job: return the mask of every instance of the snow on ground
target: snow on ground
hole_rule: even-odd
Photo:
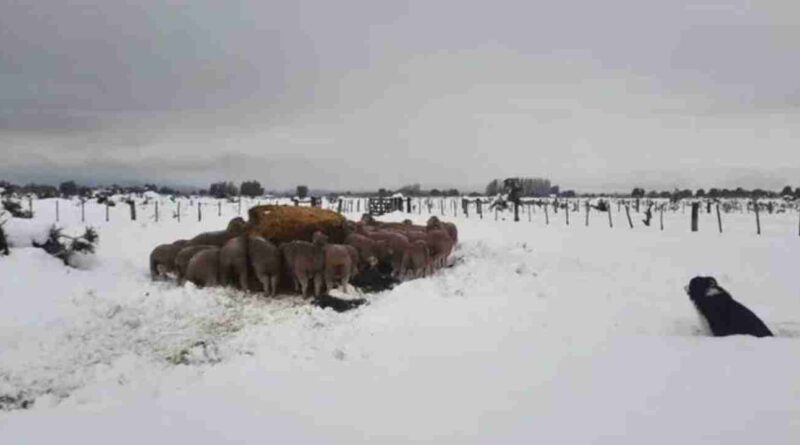
[[[443,219],[458,221],[461,243],[454,256],[454,266],[426,279],[404,283],[391,291],[370,296],[371,305],[343,314],[310,307],[294,296],[266,302],[228,289],[203,290],[148,280],[147,257],[154,245],[222,227],[238,210],[226,202],[222,218],[207,210],[200,224],[190,207],[182,220],[153,221],[150,209],[136,223],[127,219],[127,206],[116,206],[111,223],[104,223],[104,208],[86,205],[86,220],[99,228],[100,245],[95,258],[72,270],[25,242],[47,228],[54,218],[52,201],[36,201],[37,220],[11,224],[13,254],[0,260],[0,395],[35,401],[28,410],[0,411],[0,443],[49,444],[67,437],[74,443],[263,443],[266,439],[299,443],[407,442],[464,443],[529,443],[537,439],[553,443],[797,443],[800,433],[800,288],[796,270],[800,254],[796,214],[762,215],[763,236],[756,236],[753,214],[724,214],[726,234],[717,234],[715,215],[702,214],[701,233],[688,233],[688,213],[666,214],[664,233],[656,227],[627,228],[622,213],[614,212],[614,229],[609,228],[605,214],[592,214],[592,226],[584,227],[583,215],[575,215],[567,228],[562,211],[545,224],[540,212],[513,223],[508,215]],[[779,336],[770,339],[706,337],[682,287],[697,274],[711,274],[740,301],[758,313]],[[62,200],[61,217],[70,231],[81,232],[79,209]],[[409,216],[395,213],[383,219],[400,220]],[[410,215],[418,223],[429,215]]]

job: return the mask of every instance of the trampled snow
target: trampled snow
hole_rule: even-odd
[[[34,221],[13,220],[7,227],[14,245],[11,256],[0,260],[0,395],[33,402],[29,409],[0,411],[0,444],[47,444],[68,439],[70,443],[101,444],[263,442],[328,443],[427,441],[437,443],[663,443],[790,444],[800,440],[800,241],[796,212],[761,216],[762,236],[756,236],[753,213],[723,214],[725,234],[718,234],[715,215],[702,213],[700,233],[689,233],[689,212],[666,213],[664,231],[635,222],[634,230],[614,207],[614,228],[609,228],[606,213],[592,213],[590,228],[578,213],[567,227],[564,213],[549,214],[549,226],[540,210],[516,224],[508,214],[441,218],[457,222],[461,241],[450,268],[369,297],[370,305],[342,314],[315,308],[290,295],[271,301],[227,289],[204,289],[150,281],[147,258],[154,245],[220,228],[239,211],[236,203],[204,203],[202,223],[197,221],[196,203],[183,202],[181,223],[172,217],[176,205],[164,199],[158,223],[150,206],[139,209],[139,221],[130,221],[126,204],[113,207],[107,224],[104,206],[86,203],[84,219],[101,234],[97,254],[72,269],[30,245],[55,221],[54,200],[36,201]],[[714,275],[731,294],[758,314],[776,334],[776,338],[707,337],[683,288],[694,275]],[[61,225],[76,234],[82,231],[79,205],[61,200]],[[391,215],[382,219],[425,221],[428,213]]]

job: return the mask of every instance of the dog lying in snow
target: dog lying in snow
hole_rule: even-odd
[[[762,320],[746,307],[732,298],[730,294],[718,285],[714,278],[697,276],[691,279],[689,285],[685,287],[686,291],[711,333],[715,336],[740,335],[752,335],[758,337],[774,336]]]
[[[323,309],[330,308],[337,312],[343,312],[357,308],[367,302],[365,299],[344,299],[335,297],[327,294],[324,294],[313,298],[312,304]]]

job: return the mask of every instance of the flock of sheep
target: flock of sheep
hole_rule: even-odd
[[[359,222],[345,221],[345,239],[342,244],[331,243],[323,232],[315,231],[311,241],[293,240],[277,245],[258,234],[248,233],[247,225],[242,218],[234,218],[225,230],[202,233],[189,240],[181,240],[157,246],[150,255],[150,272],[154,280],[175,274],[180,285],[188,280],[198,286],[231,285],[243,290],[263,291],[265,296],[276,296],[282,277],[291,278],[294,291],[299,291],[306,297],[311,289],[316,297],[337,287],[346,293],[348,286],[359,274],[380,271],[395,280],[424,277],[447,264],[447,260],[458,240],[458,230],[454,224],[443,222],[434,216],[430,218],[425,226],[414,225],[408,220],[401,223],[380,223],[367,214]]]

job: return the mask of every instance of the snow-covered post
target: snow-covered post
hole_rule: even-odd
[[[181,218],[181,202],[182,201],[178,200],[177,205],[177,221],[180,222]]]
[[[612,213],[610,202],[607,208],[608,217],[609,225],[610,228],[613,228]]]
[[[240,193],[239,197],[238,206],[238,215],[241,215],[242,213],[242,197]]]
[[[33,214],[32,197],[30,196],[28,196],[29,212],[32,216]]]
[[[407,197],[406,200],[406,213],[411,214],[412,212],[412,210],[411,197]]]
[[[340,198],[339,197],[337,209],[337,213],[341,214],[342,212],[343,200]]]
[[[110,218],[110,208],[109,201],[110,200],[106,199],[105,206],[105,221],[108,222],[109,222]]]
[[[546,204],[543,206],[544,208],[546,222],[546,225],[549,225],[548,205]]]
[[[569,203],[570,202],[566,201],[565,209],[566,221],[566,225],[569,226],[569,216],[570,210]]]
[[[82,223],[85,222],[85,199],[83,198],[81,198],[81,221]]]
[[[60,218],[59,205],[60,198],[56,198],[55,204],[56,206],[56,222],[59,222]]]
[[[585,218],[585,223],[586,227],[590,227],[589,226],[590,205],[588,199],[585,203],[585,209],[586,213]]]
[[[660,230],[663,231],[664,229],[664,208],[666,205],[667,204],[662,204],[660,207]]]
[[[130,208],[131,220],[135,221],[136,219],[136,211],[135,202],[133,199],[129,199],[128,202],[128,204]]]
[[[628,204],[626,204],[625,207],[626,215],[629,223],[629,227],[632,229],[633,229],[632,218],[631,220],[630,212],[630,208]]]
[[[482,202],[479,197],[476,201],[477,211],[477,212],[479,215],[480,219],[483,219]]]
[[[514,220],[515,222],[519,222],[519,205],[518,201],[515,201],[514,204]]]
[[[157,199],[155,202],[155,221],[158,222],[159,220],[159,207]]]
[[[527,205],[528,221],[531,222],[531,221],[532,204],[528,203]]]
[[[223,216],[221,214],[221,201],[218,201],[218,215],[219,217]]]
[[[722,233],[723,233],[723,229],[722,224],[720,210],[720,205],[718,202],[716,205],[716,216],[717,214],[719,232]]]
[[[202,220],[202,203],[200,202],[199,201],[197,206],[198,212],[198,222],[201,222]]]
[[[691,231],[693,232],[697,232],[698,230],[698,221],[699,207],[699,203],[695,202],[693,204],[692,202],[691,213]]]

